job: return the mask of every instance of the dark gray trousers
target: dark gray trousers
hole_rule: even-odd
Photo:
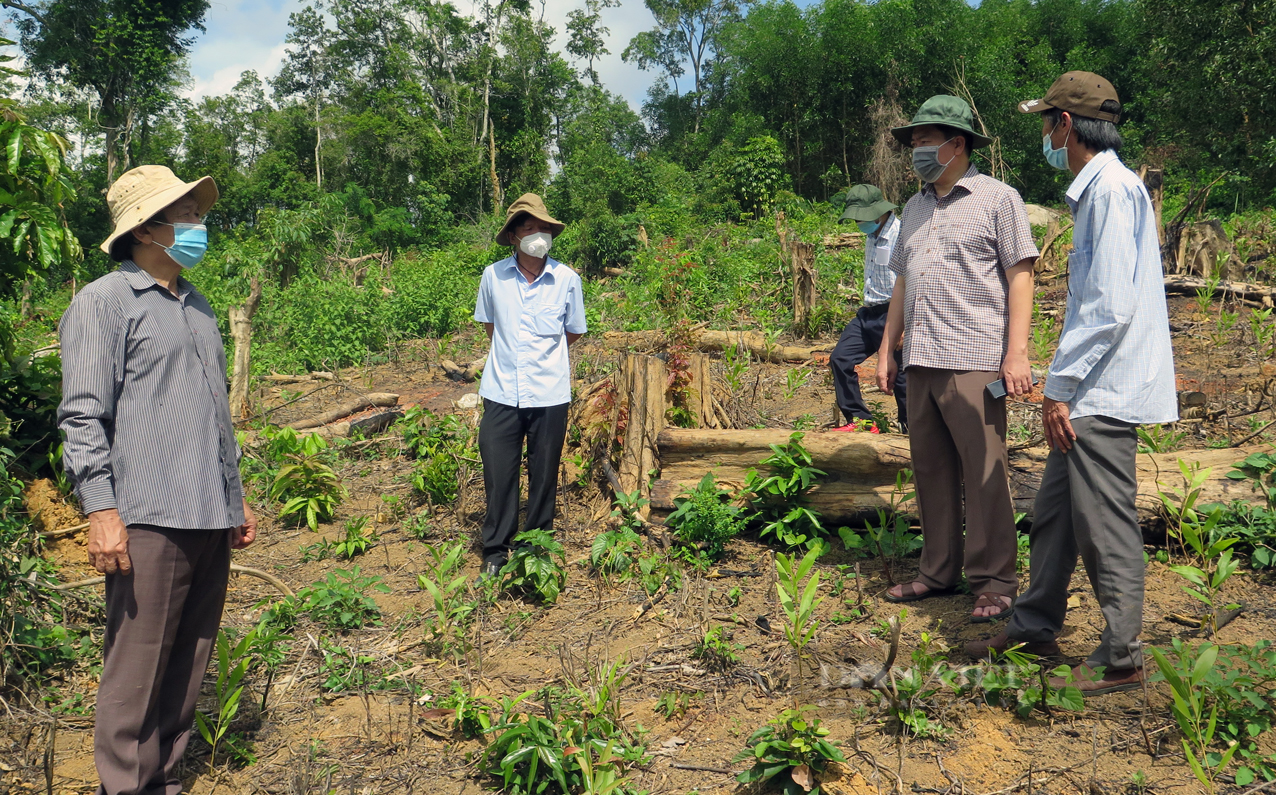
[[[1145,563],[1135,501],[1137,490],[1136,468],[1137,426],[1106,417],[1090,416],[1071,420],[1077,437],[1069,453],[1050,452],[1035,503],[1033,524],[1030,535],[1030,586],[1018,601],[1007,630],[1010,638],[1030,642],[1053,641],[1063,628],[1067,610],[1068,587],[1079,553],[1106,622],[1099,647],[1088,657],[1087,664],[1117,671],[1143,665],[1139,637],[1142,623]]]
[[[484,411],[479,430],[479,448],[483,466],[487,510],[482,529],[483,553],[485,559],[506,555],[517,529],[523,444],[526,440],[528,467],[528,493],[524,529],[552,530],[556,503],[556,483],[567,424],[568,403],[547,407],[521,408],[484,399]]]
[[[888,304],[861,307],[842,333],[830,357],[830,367],[833,375],[837,404],[848,422],[858,419],[873,420],[872,416],[862,396],[856,367],[878,351],[884,334]],[[894,387],[901,433],[907,433],[907,378],[902,363],[902,350],[897,348],[894,354],[899,370]]]
[[[94,745],[100,784],[97,795],[177,795],[183,788],[174,771],[190,739],[197,700],[221,620],[229,573],[230,553],[229,530],[184,530],[135,525],[128,528],[132,574],[106,576],[106,623],[103,667],[96,703]]]

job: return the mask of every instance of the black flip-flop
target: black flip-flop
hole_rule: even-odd
[[[955,588],[948,588],[944,589],[929,589],[922,594],[913,593],[907,596],[895,597],[891,595],[889,589],[883,594],[883,598],[887,601],[893,603],[905,603],[919,601],[934,597],[951,595],[955,592]],[[901,585],[911,586],[918,581],[913,581]]]
[[[1014,614],[1017,597],[1010,597],[1011,602],[1009,606],[1004,608],[999,612],[991,615],[983,616],[970,616],[971,623],[988,623],[1003,619],[1008,619]],[[980,605],[978,601],[986,596],[1005,596],[1000,594],[992,594],[992,592],[985,592],[977,597],[975,608],[983,606],[991,606],[994,604],[1000,605],[1000,600],[990,600],[990,604]]]

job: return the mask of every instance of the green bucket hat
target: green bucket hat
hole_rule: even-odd
[[[928,99],[917,112],[909,124],[891,129],[892,135],[905,146],[911,146],[911,130],[917,127],[927,125],[941,125],[957,129],[970,134],[973,138],[973,148],[980,148],[991,144],[991,139],[973,130],[974,115],[970,107],[963,99],[948,95],[936,95]]]
[[[844,223],[850,221],[862,222],[873,221],[888,212],[898,209],[898,206],[886,200],[883,193],[878,187],[868,184],[859,184],[849,190],[846,197],[845,209],[838,222]]]

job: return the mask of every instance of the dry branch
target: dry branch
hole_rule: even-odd
[[[1268,307],[1273,306],[1273,297],[1276,293],[1276,288],[1267,286],[1227,280],[1219,280],[1214,286],[1215,295],[1229,294],[1238,298],[1256,300]],[[1195,295],[1197,291],[1208,288],[1207,280],[1203,277],[1184,275],[1169,275],[1164,278],[1164,284],[1167,292],[1176,294]]]
[[[299,430],[309,429],[335,422],[364,409],[372,407],[389,407],[397,404],[399,395],[390,393],[369,393],[341,404],[335,408],[316,416],[289,423],[287,427]]]
[[[275,576],[261,570],[232,563],[229,568],[230,573],[252,576],[267,582],[284,594],[290,597],[295,595],[291,588]],[[50,587],[54,590],[67,591],[104,584],[105,576],[97,576]]]

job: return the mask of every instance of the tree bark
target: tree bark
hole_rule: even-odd
[[[665,404],[665,393],[668,383],[665,362],[655,357],[628,353],[622,362],[621,375],[622,393],[627,403],[627,424],[618,472],[621,487],[627,494],[638,490],[644,498],[649,494],[650,473],[657,467],[657,438],[664,426]],[[645,506],[639,513],[645,520],[648,511]]]
[[[689,367],[691,378],[688,388],[690,392],[689,406],[699,428],[715,429],[720,426],[713,404],[712,379],[709,355],[702,353],[689,354]]]
[[[790,254],[789,258],[792,271],[793,285],[793,311],[794,325],[804,336],[809,335],[808,321],[816,299],[816,273],[814,267],[814,245],[795,241],[789,244]]]
[[[290,423],[286,426],[298,430],[303,430],[317,427],[340,420],[366,408],[373,407],[388,407],[397,405],[399,395],[390,393],[369,393],[341,404],[334,408],[319,415]]]
[[[242,306],[229,308],[229,324],[234,346],[232,374],[229,396],[229,401],[233,420],[238,421],[249,415],[248,388],[251,372],[252,320],[260,305],[262,290],[258,277],[254,276],[251,283],[250,293],[247,300]]]
[[[814,466],[828,473],[809,493],[808,504],[829,521],[849,521],[888,507],[898,470],[912,467],[908,439],[902,436],[825,432],[806,434],[801,442],[811,455]],[[787,444],[791,432],[784,430],[712,430],[665,428],[658,437],[661,478],[651,488],[651,508],[660,511],[673,510],[673,497],[692,487],[710,470],[720,482],[741,487],[750,469],[766,470],[757,463],[770,454],[770,444]],[[1198,504],[1258,499],[1247,483],[1225,478],[1232,465],[1256,451],[1267,451],[1271,445],[1264,444],[1232,449],[1216,449],[1137,455],[1138,492],[1136,502],[1141,522],[1159,522],[1162,506],[1157,492],[1183,487],[1178,461],[1182,459],[1212,469]],[[1017,509],[1031,516],[1048,452],[1044,447],[1011,452],[1010,486]]]

